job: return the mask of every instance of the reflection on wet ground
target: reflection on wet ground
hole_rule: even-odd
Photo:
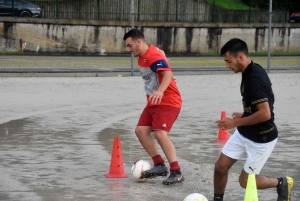
[[[200,75],[196,76],[180,76],[176,79],[183,96],[184,106],[179,117],[169,135],[176,147],[179,160],[187,181],[182,185],[170,187],[164,187],[161,183],[162,177],[144,182],[136,182],[133,178],[109,179],[104,176],[109,170],[113,141],[115,136],[120,136],[125,173],[130,174],[131,165],[138,159],[150,160],[135,136],[134,129],[141,111],[145,103],[140,77],[88,78],[12,78],[0,80],[0,88],[2,92],[0,124],[0,171],[1,175],[0,186],[0,200],[31,200],[157,200],[182,200],[190,193],[197,192],[211,198],[213,191],[213,167],[223,145],[214,141],[217,137],[218,130],[213,122],[220,117],[220,111],[227,110],[227,116],[241,108],[240,97],[238,91],[240,75]],[[297,92],[300,86],[298,79],[299,74],[271,74],[274,80],[282,80],[274,83],[277,99],[275,110],[280,137],[274,151],[261,174],[273,176],[289,175],[296,179],[292,194],[293,200],[300,199],[299,187],[300,145],[299,133],[300,125],[298,104],[299,96]],[[226,200],[242,200],[245,192],[238,184],[238,176],[244,161],[240,161],[232,167],[225,196]],[[276,200],[276,194],[274,188],[258,192],[259,200],[268,201]],[[222,80],[221,84],[215,80]]]

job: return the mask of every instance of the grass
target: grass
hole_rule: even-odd
[[[300,52],[273,52],[272,51],[271,56],[300,56]],[[251,51],[250,56],[266,56],[269,54],[266,52],[252,52]]]
[[[66,68],[87,69],[91,68],[94,69],[103,68],[107,69],[112,68],[130,68],[131,64],[130,56],[122,57],[83,57],[77,56],[75,57],[71,56],[58,57],[60,56],[52,57],[34,56],[25,58],[17,56],[15,57],[5,57],[1,58],[0,68]],[[178,67],[182,68],[187,67],[198,68],[205,67],[224,66],[225,69],[225,62],[221,56],[213,57],[198,57],[168,57],[169,61],[171,67]],[[271,57],[271,66],[300,66],[300,57]],[[267,57],[262,57],[251,57],[253,61],[263,66],[267,66]],[[135,57],[134,62],[134,66],[137,67],[137,60]]]
[[[300,56],[300,52],[271,52],[271,56]],[[195,56],[206,57],[211,57],[209,56],[215,57],[219,57],[220,55],[220,53],[200,53],[199,55],[195,55]],[[26,55],[26,53],[16,51],[10,52],[1,52],[0,50],[0,55]],[[252,56],[268,56],[268,52],[249,52],[249,55]],[[121,54],[120,56],[122,56]],[[183,55],[182,57],[184,57]]]
[[[197,57],[187,58],[189,57],[181,58],[183,57],[176,59],[178,58],[174,57],[169,60],[170,65],[176,67],[174,66],[181,67],[188,67],[192,66],[199,67],[220,66],[224,66],[225,69],[225,63],[222,57],[217,58],[213,58],[205,57],[206,58]],[[277,58],[271,58],[270,62],[271,66],[299,66],[300,64],[300,58],[284,58],[286,57],[281,58],[275,57]],[[268,62],[267,57],[258,57],[252,58],[254,57],[250,58],[256,63],[266,67]]]
[[[271,52],[271,56],[300,56],[300,52]],[[268,56],[268,52],[250,52],[249,55],[252,56]],[[206,56],[204,57],[215,56],[220,56],[220,53],[201,53],[200,56]]]
[[[243,10],[249,10],[249,6],[245,5],[241,0],[205,0],[208,2],[212,4],[215,2],[215,5],[219,7],[225,8],[226,9]]]
[[[17,51],[13,52],[0,52],[0,55],[21,55],[25,54],[22,52]]]

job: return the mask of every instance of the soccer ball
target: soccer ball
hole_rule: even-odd
[[[186,201],[208,201],[206,197],[201,194],[197,193],[193,193],[189,195],[183,200]]]
[[[135,179],[139,180],[142,175],[142,172],[147,170],[151,169],[151,165],[148,161],[144,160],[139,160],[135,162],[132,166],[131,171],[132,175]]]

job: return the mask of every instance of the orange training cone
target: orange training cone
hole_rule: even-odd
[[[128,175],[124,173],[124,169],[122,157],[122,153],[121,148],[120,141],[119,137],[115,137],[114,140],[112,155],[111,159],[110,170],[108,174],[105,174],[106,177],[111,178],[127,178],[128,176]]]
[[[221,128],[219,128],[218,138],[214,141],[219,142],[226,142],[229,138],[229,134],[228,130],[224,130]],[[224,111],[222,111],[221,115],[221,119],[226,118],[226,112]]]

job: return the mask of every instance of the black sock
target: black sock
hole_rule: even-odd
[[[165,164],[160,162],[153,165],[157,166],[165,166]]]
[[[214,196],[214,201],[223,201],[223,198],[224,194],[219,194],[215,193]]]
[[[283,183],[283,178],[281,177],[282,178],[277,178],[278,180],[278,185],[275,187],[279,188]]]

